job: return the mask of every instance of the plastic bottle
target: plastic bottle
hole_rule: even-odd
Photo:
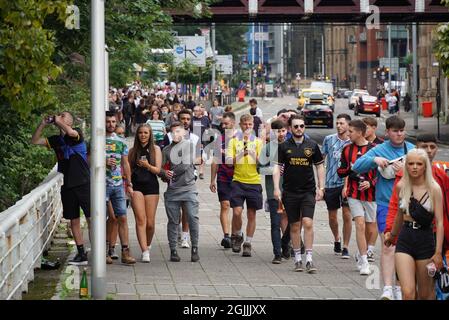
[[[80,299],[89,297],[88,296],[88,285],[87,274],[87,270],[85,267],[83,270],[82,278],[80,283],[80,287],[79,294]]]

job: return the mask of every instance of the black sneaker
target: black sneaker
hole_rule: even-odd
[[[191,252],[191,260],[192,262],[196,262],[200,260],[200,258],[198,252],[198,247],[192,247]]]
[[[176,250],[171,250],[170,257],[170,261],[175,262],[180,262],[181,259],[180,258]]]
[[[341,244],[341,242],[339,241],[335,242],[334,243],[334,253],[337,254],[337,255],[342,253]]]
[[[342,253],[342,259],[350,259],[350,257],[349,252],[347,248],[343,248]]]
[[[303,272],[304,270],[302,262],[302,260],[300,261],[295,262],[295,267],[294,271],[297,272]]]
[[[243,234],[242,236],[238,235],[232,235],[231,237],[232,247],[232,251],[235,253],[239,253],[241,250],[241,246],[243,242]]]
[[[306,269],[307,273],[314,274],[312,273],[316,273],[317,269],[313,264],[313,263],[314,262],[310,261],[306,263]]]
[[[222,239],[221,243],[221,247],[222,246],[226,249],[231,248],[232,246],[231,238],[228,236],[226,236]]]
[[[282,259],[280,255],[276,255],[276,257],[275,255],[272,261],[272,264],[280,264],[282,263]]]
[[[243,251],[242,256],[245,257],[251,257],[251,243],[245,242],[243,245]]]
[[[282,247],[281,250],[281,257],[287,260],[290,259],[290,247],[288,246],[284,247]]]
[[[68,261],[68,264],[73,265],[88,265],[88,263],[87,254],[85,253],[79,254],[81,253],[77,253],[77,254],[73,259]]]

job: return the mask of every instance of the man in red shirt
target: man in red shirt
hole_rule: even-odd
[[[357,174],[351,170],[352,164],[360,157],[375,145],[368,142],[365,137],[367,126],[362,120],[353,120],[349,122],[349,137],[352,143],[344,147],[341,156],[340,166],[337,171],[339,177],[346,177],[343,192],[348,197],[348,201],[352,216],[356,226],[356,240],[359,251],[359,255],[357,259],[357,266],[361,275],[369,275],[371,272],[368,257],[368,245],[374,246],[375,243],[368,243],[365,234],[365,226],[372,225],[376,226],[375,179],[376,181],[376,171],[372,170],[364,174]]]
[[[444,170],[435,165],[432,165],[433,178],[437,181],[441,188],[444,196],[443,198],[444,232],[443,252],[449,251],[449,196],[448,198],[449,190],[449,178]],[[397,235],[392,235],[391,232],[398,209],[398,197],[395,191],[396,185],[401,179],[403,174],[401,169],[397,174],[395,183],[393,189],[393,193],[390,201],[385,231],[384,232],[386,241],[387,239],[396,243]],[[438,148],[435,135],[431,134],[424,134],[417,137],[417,148],[425,149],[431,162],[432,162],[438,150]]]

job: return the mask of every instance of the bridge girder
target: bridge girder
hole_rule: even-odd
[[[443,5],[441,5],[439,0],[329,0],[313,0],[313,13],[306,13],[305,10],[307,0],[258,0],[258,13],[254,16],[250,16],[248,12],[249,0],[224,0],[220,3],[215,4],[210,7],[212,13],[211,17],[195,19],[187,13],[171,12],[175,22],[195,23],[208,22],[231,23],[254,22],[270,22],[275,23],[290,22],[294,23],[327,22],[364,23],[369,15],[361,10],[361,6],[374,5],[378,7],[380,11],[380,23],[431,22],[449,22],[449,9]],[[416,7],[420,1],[424,2],[424,12],[416,12]]]

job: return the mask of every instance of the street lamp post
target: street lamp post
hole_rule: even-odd
[[[440,139],[440,122],[441,102],[441,69],[439,63],[440,62],[437,62],[433,63],[433,66],[438,67],[438,73],[437,88],[436,97],[437,115],[437,137],[439,141]]]
[[[105,152],[105,39],[104,0],[91,0],[91,41],[92,51],[91,56],[92,62],[91,81],[92,127],[92,143],[91,164],[90,168],[91,176],[91,211],[92,223],[91,230],[92,249],[91,260],[92,258],[91,292],[94,299],[106,299],[106,262],[105,258],[106,246],[106,223],[105,180],[106,171],[104,158]]]

